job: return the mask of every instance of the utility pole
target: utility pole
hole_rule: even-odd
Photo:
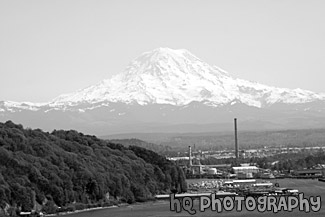
[[[238,145],[237,130],[237,118],[234,118],[234,123],[235,137],[235,151],[236,163],[238,163],[239,154],[238,153]]]

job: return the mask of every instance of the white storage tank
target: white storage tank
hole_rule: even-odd
[[[217,169],[215,168],[209,168],[208,170],[208,174],[209,174],[213,175],[217,173]]]

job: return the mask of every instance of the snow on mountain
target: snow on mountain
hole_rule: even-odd
[[[0,101],[0,113],[2,110],[2,112],[6,111],[6,110],[10,112],[14,112],[18,110],[28,110],[35,111],[39,110],[39,108],[46,105],[46,103],[40,103],[22,102],[4,101]]]
[[[152,51],[144,53],[130,63],[123,72],[89,87],[67,94],[62,95],[47,103],[40,103],[0,101],[0,121],[12,120],[30,127],[48,130],[59,129],[75,129],[89,134],[104,135],[114,133],[143,132],[185,132],[226,131],[232,128],[231,124],[234,117],[238,118],[246,130],[308,128],[325,128],[325,94],[318,94],[310,91],[299,89],[277,88],[254,82],[232,77],[225,71],[215,66],[211,66],[186,50],[175,50],[167,48],[159,48]]]
[[[258,83],[232,77],[225,71],[215,66],[211,66],[192,54],[186,50],[175,50],[168,48],[159,48],[152,51],[144,53],[133,61],[126,67],[125,71],[99,83],[73,93],[61,95],[49,103],[50,107],[76,105],[80,103],[96,103],[104,101],[129,103],[136,102],[141,105],[154,104],[186,105],[193,101],[204,102],[205,104],[217,107],[230,103],[239,102],[252,106],[262,108],[277,103],[304,103],[325,99],[325,94],[318,94],[307,90],[280,88],[268,86]]]

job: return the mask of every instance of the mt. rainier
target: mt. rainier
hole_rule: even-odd
[[[123,72],[99,83],[73,93],[61,95],[48,103],[40,104],[8,102],[0,102],[0,121],[10,119],[34,127],[40,127],[50,130],[56,128],[74,128],[88,133],[103,134],[122,132],[170,131],[175,130],[190,131],[204,130],[215,131],[218,127],[223,130],[226,123],[231,123],[232,118],[236,116],[246,123],[247,129],[262,128],[287,128],[293,124],[299,123],[301,127],[325,127],[325,94],[318,94],[307,90],[279,88],[231,77],[228,73],[218,67],[207,64],[186,50],[174,50],[167,48],[159,48],[152,51],[144,53],[129,64]]]
[[[71,94],[62,95],[52,101],[51,104],[65,104],[87,102],[97,102],[104,101],[129,103],[136,102],[142,105],[151,104],[166,104],[182,106],[194,101],[204,102],[210,105],[217,106],[221,106],[236,100],[248,105],[258,107],[265,107],[277,102],[290,103],[302,103],[325,99],[325,94],[317,94],[309,91],[298,89],[292,90],[284,88],[276,88],[245,80],[232,78],[228,73],[215,66],[213,67],[204,62],[186,50],[174,50],[167,48],[159,48],[150,52],[146,52],[131,62],[127,67],[123,73],[119,74],[108,80],[104,80],[98,84],[76,92]]]

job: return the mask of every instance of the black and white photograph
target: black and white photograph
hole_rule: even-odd
[[[15,216],[31,217],[50,216],[85,217],[239,216],[253,217],[262,215],[284,217],[325,216],[325,1],[321,0],[74,0],[0,0],[0,217]]]

